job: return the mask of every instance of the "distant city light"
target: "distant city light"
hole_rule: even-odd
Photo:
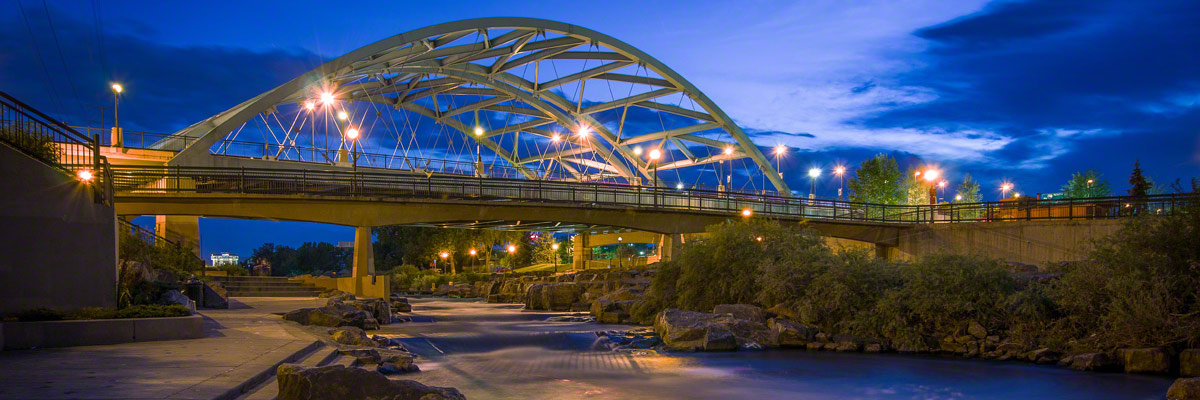
[[[557,242],[551,245],[552,250],[558,250],[560,246],[559,245]]]
[[[763,241],[763,237],[761,236],[756,236],[755,239],[756,241],[761,242]]]

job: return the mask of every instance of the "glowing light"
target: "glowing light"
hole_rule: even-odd
[[[1092,179],[1088,179],[1086,183],[1090,184],[1094,183],[1094,180]]]
[[[732,146],[728,146],[724,148],[724,154],[727,155],[732,155],[734,151],[734,149]]]
[[[345,134],[348,139],[353,140],[357,139],[358,138],[360,133],[358,129],[356,128],[351,127],[346,130]]]
[[[817,168],[812,168],[808,171],[808,175],[812,178],[816,179],[815,178],[819,177],[821,173],[821,169]]]
[[[551,246],[552,250],[558,250],[560,246],[559,245],[558,243],[553,243]]]
[[[945,188],[948,182],[943,180],[938,183],[938,187],[941,188]]]
[[[77,176],[81,181],[86,182],[90,182],[94,177],[93,173],[90,170],[85,169],[77,171]]]
[[[480,136],[483,135],[484,131],[484,129],[480,126],[476,126],[474,129],[474,133],[476,136]]]
[[[121,84],[117,83],[112,83],[111,88],[114,92],[119,94],[123,92],[123,87]]]
[[[756,236],[755,239],[756,241],[761,242],[763,241],[763,237],[761,236]]]
[[[551,138],[553,142],[559,142],[561,139],[561,135],[557,133],[554,133]]]
[[[578,127],[577,134],[579,137],[583,138],[587,137],[590,133],[589,128],[585,125],[581,125]]]
[[[836,166],[834,170],[834,174],[840,176],[844,174],[846,170],[844,166]]]
[[[744,217],[751,217],[753,214],[753,210],[748,208],[741,210],[741,215]]]
[[[445,259],[449,257],[449,253],[445,251],[444,251],[439,254],[439,256],[443,259]]]
[[[787,149],[785,145],[780,144],[774,147],[774,151],[775,155],[783,155],[786,151]]]
[[[311,111],[315,109],[315,103],[311,101],[305,101],[304,103],[304,107],[307,111]]]
[[[340,120],[344,120],[348,119],[348,113],[344,111],[339,111],[337,114],[337,118]]]
[[[1010,183],[1003,183],[1001,187],[1002,192],[1003,191],[1007,191],[1012,189],[1013,187],[1014,186]]]
[[[924,179],[929,182],[931,182],[937,179],[941,172],[935,169],[929,169],[925,171],[924,172]]]
[[[656,161],[660,159],[662,155],[660,150],[658,149],[651,149],[648,154],[649,159],[653,161]]]
[[[321,103],[325,105],[329,105],[333,103],[335,100],[334,95],[330,92],[322,92],[320,95],[320,99]]]
[[[511,253],[515,253],[516,249],[516,246],[511,244],[507,246],[507,252],[511,254]]]
[[[962,195],[956,195],[955,198],[956,201],[962,201],[963,198]]]
[[[921,171],[915,171],[914,173],[914,177],[919,177],[921,175]]]
[[[1021,194],[1019,193],[1014,193],[1013,197],[1016,198],[1020,198],[1021,196]]]
[[[681,182],[676,184],[676,189],[680,190],[684,189],[684,184]]]
[[[641,146],[635,146],[633,150],[633,153],[636,155],[640,156],[643,152],[643,150]]]
[[[468,252],[470,256],[474,256],[477,255],[477,250],[473,248],[470,248]]]

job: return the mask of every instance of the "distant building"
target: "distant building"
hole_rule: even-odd
[[[354,242],[352,241],[339,241],[337,245],[338,248],[349,249],[353,249],[354,247]]]
[[[220,253],[215,253],[211,254],[211,261],[213,266],[225,264],[239,264],[239,257],[235,255],[228,252],[224,252]]]

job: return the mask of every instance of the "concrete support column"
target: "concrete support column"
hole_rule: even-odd
[[[876,257],[884,260],[891,261],[895,259],[898,252],[897,246],[890,246],[882,244],[875,244],[875,249]]]
[[[683,238],[682,234],[665,234],[660,235],[658,261],[668,261],[672,260],[675,254],[683,243]]]
[[[360,296],[364,295],[364,278],[374,275],[375,271],[373,250],[372,231],[372,227],[356,227],[355,234],[353,257],[352,275],[354,294]]]
[[[159,236],[185,246],[191,246],[195,255],[203,260],[200,248],[200,235],[198,223],[199,216],[156,215],[155,233]]]
[[[574,237],[573,246],[572,269],[577,270],[582,270],[587,268],[592,254],[591,255],[592,250],[589,244],[590,233],[586,232],[581,232]]]

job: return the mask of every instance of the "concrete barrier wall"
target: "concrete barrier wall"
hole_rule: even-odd
[[[1106,237],[1117,231],[1121,225],[1121,220],[1098,219],[1070,221],[1025,221],[920,225],[904,231],[899,238],[899,245],[889,253],[889,257],[902,260],[940,252],[947,252],[967,254],[978,254],[1007,261],[1038,265],[1056,262],[1085,260],[1094,240]]]
[[[115,307],[117,303],[117,226],[113,207],[95,203],[94,192],[75,178],[37,161],[0,142],[0,317],[39,307],[63,310],[71,310],[87,307]]]
[[[143,318],[92,320],[50,321],[28,322],[7,322],[0,324],[0,342],[4,350],[38,348],[62,347],[111,344],[145,341],[190,339],[203,338],[203,319],[199,314],[185,317]]]
[[[389,277],[386,275],[376,275],[373,284],[371,276],[361,277],[346,277],[342,278],[324,277],[320,276],[316,277],[298,277],[290,278],[291,280],[314,286],[322,290],[337,289],[354,295],[360,297],[374,297],[386,299],[390,297],[390,288]]]

